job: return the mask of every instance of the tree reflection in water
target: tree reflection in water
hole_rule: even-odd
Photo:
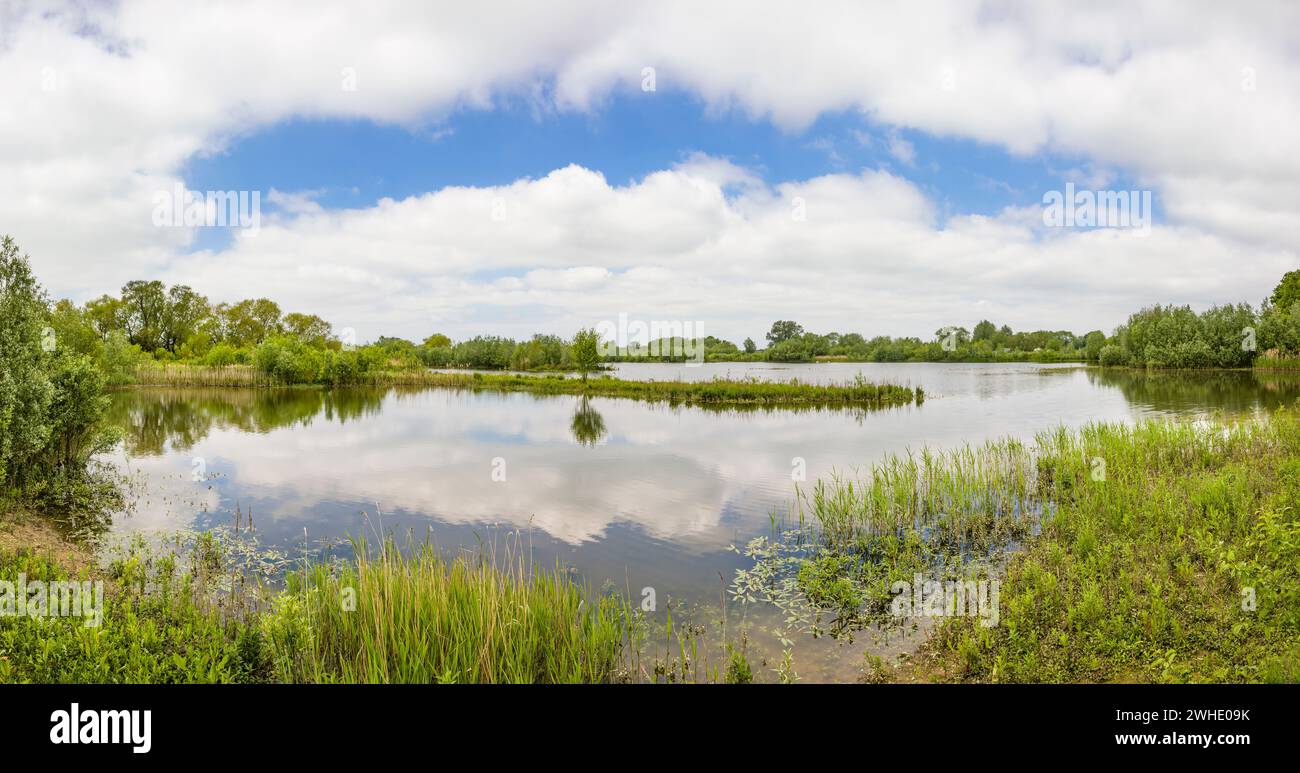
[[[595,446],[606,436],[607,430],[603,416],[591,406],[588,397],[582,396],[579,400],[571,421],[571,430],[574,437],[580,444],[587,446]]]

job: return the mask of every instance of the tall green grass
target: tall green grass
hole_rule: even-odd
[[[1259,370],[1267,370],[1300,372],[1300,357],[1284,357],[1261,355],[1254,360],[1253,367]]]
[[[1028,448],[1018,440],[1005,440],[940,452],[924,449],[920,452],[888,456],[860,476],[835,476],[829,481],[817,481],[810,492],[800,490],[798,499],[800,518],[813,520],[827,546],[836,549],[851,549],[900,530],[926,530],[958,544],[977,536],[987,542],[992,533],[1008,530],[1041,505],[1032,484],[1033,461]]]
[[[134,547],[106,571],[80,576],[106,582],[103,622],[99,627],[86,627],[82,618],[37,618],[0,616],[0,683],[17,682],[393,682],[416,683],[481,682],[611,682],[630,678],[639,628],[628,603],[612,595],[591,602],[586,589],[560,570],[535,570],[518,554],[446,557],[426,543],[401,552],[389,541],[373,554],[358,541],[356,562],[340,565],[310,562],[289,576],[288,588],[276,591],[250,581],[233,566],[227,546],[212,533],[202,533],[185,556]],[[31,580],[67,579],[69,575],[47,556],[23,550],[0,553],[0,578],[13,581],[22,572]]]
[[[269,625],[280,680],[293,682],[444,683],[600,683],[625,678],[624,653],[629,640],[630,609],[612,595],[590,604],[583,589],[558,570],[531,570],[521,554],[506,554],[503,559],[459,557],[449,560],[428,544],[418,545],[405,554],[388,540],[373,555],[362,541],[355,544],[357,561],[336,572],[321,564],[308,569],[281,598]]]
[[[989,681],[1300,681],[1300,421],[1293,410],[1281,410],[1268,417],[1230,421],[1147,421],[1134,425],[1101,423],[1040,433],[1031,448],[1009,440],[942,453],[889,458],[858,479],[838,478],[815,487],[800,511],[816,532],[817,548],[800,557],[802,592],[861,604],[861,577],[874,578],[884,569],[927,565],[938,554],[977,559],[983,550],[1020,542],[1006,564],[1002,584],[1000,625],[986,628],[973,618],[947,618],[930,646],[935,678]],[[901,556],[881,551],[880,544],[904,545]]]

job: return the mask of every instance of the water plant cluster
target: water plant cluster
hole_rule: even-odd
[[[0,616],[0,682],[223,682],[410,682],[433,683],[496,682],[535,683],[620,681],[630,679],[628,649],[635,644],[639,622],[626,603],[613,594],[592,601],[586,589],[561,569],[535,569],[522,553],[508,551],[450,557],[424,543],[401,550],[390,540],[373,550],[358,540],[354,562],[307,559],[289,575],[287,588],[276,589],[234,568],[229,541],[207,533],[190,542],[184,554],[134,544],[103,571],[87,565],[73,571],[50,554],[24,547],[0,551],[0,574],[44,581],[76,577],[102,580],[108,585],[102,624],[90,628],[78,617]]]
[[[997,570],[1001,578],[1000,621],[991,627],[970,616],[946,617],[930,639],[924,667],[904,677],[985,681],[1295,681],[1300,679],[1300,417],[1283,409],[1269,417],[1235,422],[1150,420],[1136,425],[1092,424],[1075,431],[1063,427],[1039,434],[1031,448],[1012,440],[932,454],[891,457],[857,478],[842,477],[818,485],[802,499],[797,527],[744,547],[754,565],[738,574],[732,592],[744,601],[771,601],[786,610],[788,625],[837,633],[896,624],[887,611],[892,583],[918,572],[935,579]]]

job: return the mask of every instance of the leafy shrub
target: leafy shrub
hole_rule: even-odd
[[[1103,366],[1111,367],[1116,366],[1122,366],[1128,364],[1128,353],[1120,346],[1112,344],[1102,347],[1099,353],[1099,363]]]
[[[316,383],[321,375],[324,356],[321,350],[314,348],[298,339],[284,336],[276,336],[265,341],[255,349],[253,357],[255,370],[273,381],[283,384],[303,384]]]
[[[212,347],[200,360],[203,365],[215,367],[224,367],[236,364],[247,364],[250,358],[248,350],[239,348],[227,343],[222,343]]]

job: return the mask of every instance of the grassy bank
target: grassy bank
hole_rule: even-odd
[[[756,380],[666,381],[639,381],[602,377],[584,379],[560,375],[534,376],[469,372],[438,372],[419,369],[369,372],[359,384],[383,386],[421,386],[479,391],[526,392],[538,394],[616,397],[675,404],[724,405],[860,405],[877,406],[919,403],[925,398],[921,389],[895,385],[870,383],[862,380],[841,384],[824,385],[799,382],[769,382]],[[141,367],[136,374],[136,384],[143,386],[271,386],[275,384],[249,366],[235,365],[217,368],[198,366],[171,365]]]
[[[923,679],[1023,682],[1190,681],[1299,681],[1300,671],[1300,419],[1283,410],[1259,422],[1104,424],[1040,434],[1031,449],[1009,441],[937,455],[888,460],[857,481],[832,480],[805,499],[805,517],[816,535],[813,547],[797,558],[789,586],[821,609],[848,608],[864,625],[886,608],[890,583],[919,571],[937,577],[996,545],[1015,547],[1002,570],[999,624],[986,627],[978,617],[947,616],[927,645],[927,659],[898,676]]]
[[[105,569],[95,569],[86,552],[64,541],[44,520],[10,519],[0,525],[0,578],[16,583],[20,573],[27,581],[75,580],[103,583],[102,623],[88,627],[83,616],[33,617],[0,616],[0,683],[201,682],[606,682],[624,679],[633,621],[625,604],[611,597],[590,604],[583,588],[557,571],[532,571],[518,557],[503,564],[464,557],[449,560],[430,548],[420,547],[405,555],[389,547],[369,555],[361,545],[357,563],[340,568],[312,564],[291,577],[289,589],[274,593],[230,573],[218,540],[206,534],[186,559],[134,550]]]
[[[1253,367],[1258,370],[1277,371],[1283,371],[1295,373],[1300,373],[1300,357],[1278,357],[1262,355],[1255,359]]]

